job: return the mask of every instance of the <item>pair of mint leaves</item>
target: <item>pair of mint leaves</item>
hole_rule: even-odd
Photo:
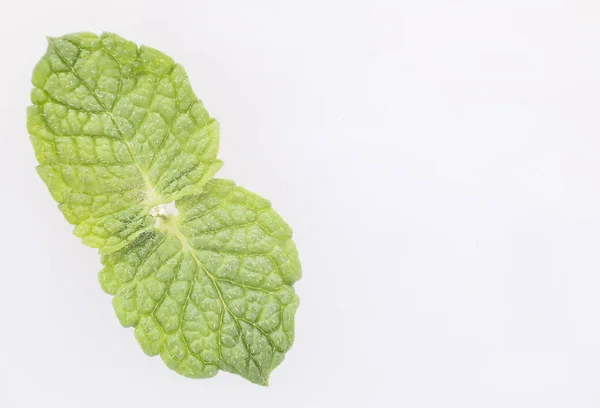
[[[255,383],[266,385],[271,371],[282,362],[294,339],[294,316],[299,302],[292,286],[301,276],[301,268],[291,230],[267,200],[227,180],[212,178],[223,164],[218,158],[219,127],[193,92],[184,68],[156,49],[135,44],[115,34],[78,33],[50,39],[48,49],[35,68],[27,125],[39,165],[37,170],[67,220],[75,225],[74,232],[87,245],[99,249],[103,266],[99,276],[102,288],[113,297],[113,306],[122,325],[135,328],[134,333],[145,354],[160,356],[167,366],[186,377],[212,378],[220,369],[240,375]]]

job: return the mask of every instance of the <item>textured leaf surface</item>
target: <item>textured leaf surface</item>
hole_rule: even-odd
[[[148,211],[159,203],[172,201],[187,194],[197,194],[223,164],[216,158],[219,144],[217,122],[211,118],[192,90],[184,69],[163,53],[145,46],[140,47],[113,34],[75,34],[49,40],[48,50],[36,67],[33,76],[32,106],[28,111],[28,127],[39,164],[38,172],[47,184],[68,221],[76,225],[74,232],[88,245],[106,252],[123,247],[141,232],[150,229],[154,221]]]
[[[114,296],[113,306],[122,325],[134,328],[135,336],[146,354],[160,356],[169,367],[187,377],[208,378],[223,370],[238,374],[256,383],[267,384],[270,373],[282,360],[294,341],[294,316],[299,301],[292,286],[301,276],[301,269],[291,229],[271,207],[269,201],[226,180],[211,179],[223,163],[217,159],[219,139],[217,122],[210,117],[192,91],[184,69],[163,53],[145,46],[140,47],[116,35],[79,33],[49,40],[48,50],[34,70],[32,98],[33,104],[28,111],[28,127],[39,164],[38,171],[68,221],[75,225],[74,233],[86,244],[99,249],[104,267],[99,276],[103,289]]]
[[[192,377],[212,377],[220,368],[241,375],[254,382],[265,384],[272,369],[280,363],[293,341],[294,334],[293,319],[298,300],[291,285],[300,278],[300,267],[290,228],[271,207],[268,201],[228,181],[215,179],[207,184],[207,191],[202,195],[183,198],[176,203],[180,215],[163,219],[155,230],[140,235],[128,247],[102,257],[105,267],[100,274],[100,280],[105,290],[115,295],[113,304],[122,325],[135,327],[136,337],[147,354],[160,355],[167,365],[182,374]]]

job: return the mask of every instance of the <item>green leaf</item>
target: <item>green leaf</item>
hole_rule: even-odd
[[[239,374],[256,383],[266,384],[270,373],[282,360],[294,339],[293,318],[299,301],[291,285],[300,278],[300,267],[295,246],[291,239],[291,229],[271,207],[268,201],[235,185],[230,181],[215,179],[208,183],[205,194],[180,199],[176,203],[179,214],[166,216],[153,231],[141,234],[127,247],[102,257],[104,268],[100,273],[101,284],[107,292],[115,295],[113,304],[122,325],[135,327],[135,334],[143,349],[149,356],[158,354],[169,367],[186,376],[203,378],[213,376],[221,369]]]
[[[76,225],[74,232],[87,245],[98,248],[103,252],[117,250],[133,240],[138,234],[151,228],[154,222],[148,211],[159,204],[173,201],[187,194],[200,194],[203,186],[223,164],[217,157],[219,142],[218,124],[209,114],[193,92],[184,69],[163,53],[145,46],[140,47],[114,34],[104,34],[99,37],[93,34],[80,33],[49,40],[48,50],[34,70],[32,100],[34,104],[28,111],[28,127],[39,164],[38,172],[47,185],[67,220]]]
[[[218,126],[193,93],[184,69],[163,53],[145,46],[140,47],[114,34],[79,33],[49,40],[48,50],[36,67],[33,76],[32,106],[28,109],[28,128],[39,165],[38,171],[68,221],[75,225],[74,233],[86,244],[99,249],[104,266],[99,275],[102,288],[113,297],[113,306],[122,325],[135,328],[135,336],[146,354],[160,356],[168,366],[183,375],[196,378],[212,377],[220,370],[236,373],[255,383],[266,385],[271,371],[280,364],[294,340],[294,316],[299,302],[292,285],[301,277],[301,268],[291,229],[272,208],[269,201],[227,180],[211,179],[223,163],[217,159],[219,139]]]

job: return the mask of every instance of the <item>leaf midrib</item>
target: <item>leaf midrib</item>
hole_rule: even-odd
[[[131,156],[133,163],[136,167],[144,183],[146,197],[156,194],[154,188],[150,182],[146,173],[142,168],[140,164],[137,160],[132,147],[121,131],[115,119],[113,112],[106,106],[95,92],[68,61],[59,51],[58,47],[52,42],[51,43],[56,54],[61,60],[70,70],[77,79],[83,84],[109,117],[112,123],[126,147],[130,156]],[[122,77],[119,81],[119,96],[121,91],[122,81]],[[118,62],[120,69],[120,75],[122,75],[122,65]]]
[[[197,264],[198,266],[211,281],[218,295],[223,306],[232,317],[239,331],[240,337],[251,359],[258,369],[261,380],[266,384],[267,380],[260,365],[259,365],[246,341],[242,327],[241,328],[240,320],[250,324],[249,322],[244,319],[239,319],[231,310],[225,301],[223,294],[217,282],[217,278],[209,272],[197,256],[195,248],[191,246],[187,237],[180,230],[177,223],[170,223],[167,233],[173,234],[180,242],[182,246],[182,250],[189,253]],[[261,330],[252,324],[250,325],[260,330],[270,344],[274,351],[277,349],[270,338]],[[220,319],[220,326],[218,329],[220,335],[222,328],[222,316]],[[219,345],[219,357],[223,361],[220,347]]]

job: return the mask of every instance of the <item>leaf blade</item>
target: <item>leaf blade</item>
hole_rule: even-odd
[[[223,164],[217,157],[219,142],[218,124],[207,112],[192,90],[184,69],[163,53],[150,47],[140,47],[114,34],[79,33],[49,40],[48,51],[37,65],[33,75],[32,107],[28,109],[28,129],[40,165],[39,172],[68,221],[76,225],[75,233],[87,245],[99,248],[102,253],[116,250],[128,244],[139,234],[151,228],[154,220],[145,214],[154,206],[172,201],[188,194],[197,194]],[[132,192],[116,202],[108,193]],[[73,166],[85,167],[74,171]]]
[[[75,225],[74,232],[87,245],[98,249],[104,266],[99,275],[101,287],[113,296],[113,305],[121,325],[134,328],[135,336],[145,353],[160,356],[167,366],[188,377],[209,378],[221,370],[236,373],[253,382],[267,386],[270,373],[281,362],[294,341],[294,316],[299,302],[292,285],[301,277],[301,267],[291,230],[267,200],[227,180],[211,179],[223,164],[218,158],[219,126],[194,94],[184,69],[160,51],[133,43],[114,34],[78,33],[50,39],[48,49],[33,72],[32,106],[27,110],[27,125],[38,163],[37,170],[67,220]]]
[[[265,223],[264,219],[274,219],[276,214],[269,202],[227,180],[213,179],[207,184],[205,192],[199,196],[185,197],[177,202],[179,214],[154,231],[141,235],[128,246],[101,258],[105,268],[98,275],[104,289],[114,295],[113,304],[121,323],[135,328],[135,334],[143,350],[151,355],[159,355],[168,366],[183,375],[202,378],[215,375],[219,369],[236,373],[256,383],[266,385],[271,371],[281,362],[294,341],[294,315],[298,305],[298,298],[291,285],[301,277],[301,267],[287,224],[282,220]],[[233,241],[235,246],[239,236],[254,242],[269,242],[256,247],[250,245],[238,246],[236,252],[225,253],[193,237],[212,233],[212,240]],[[241,235],[221,235],[222,221]],[[274,236],[272,231],[289,231],[286,235]]]

